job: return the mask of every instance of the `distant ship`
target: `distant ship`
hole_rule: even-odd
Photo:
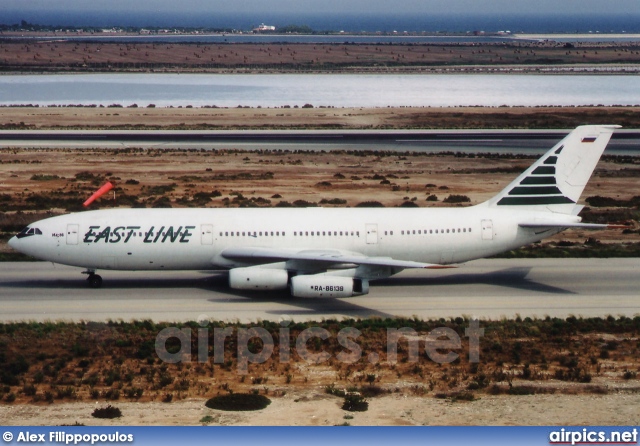
[[[266,25],[263,22],[261,25],[253,29],[254,32],[265,32],[274,31],[276,30],[276,26]]]

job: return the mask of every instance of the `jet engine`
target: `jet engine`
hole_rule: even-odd
[[[229,286],[234,289],[245,290],[277,290],[286,289],[289,281],[288,272],[283,269],[272,269],[256,267],[242,267],[229,270]]]
[[[296,297],[308,297],[312,298],[321,297],[347,297],[368,294],[369,290],[369,284],[368,280],[349,277],[343,277],[332,275],[320,274],[314,275],[304,275],[296,276],[291,279],[291,294]]]

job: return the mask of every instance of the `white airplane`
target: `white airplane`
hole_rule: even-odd
[[[290,288],[292,296],[301,297],[346,297],[368,293],[370,280],[390,277],[406,268],[443,268],[449,265],[493,255],[537,241],[568,228],[602,229],[619,226],[582,223],[578,214],[584,206],[576,204],[616,126],[610,125],[579,126],[493,198],[479,205],[463,208],[346,208],[192,209],[111,209],[68,214],[35,222],[11,239],[8,245],[21,252],[46,261],[86,268],[90,286],[101,287],[102,280],[95,270],[202,270],[229,269],[229,287],[241,290],[276,290]]]

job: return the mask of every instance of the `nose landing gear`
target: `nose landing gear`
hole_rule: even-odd
[[[87,280],[91,288],[99,288],[103,285],[102,284],[103,281],[101,276],[95,273],[95,270],[86,270],[88,271],[83,271],[82,274],[86,274],[88,275]]]

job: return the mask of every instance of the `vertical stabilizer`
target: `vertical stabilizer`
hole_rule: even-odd
[[[615,129],[621,127],[613,125],[591,125],[578,127],[563,139],[497,195],[486,203],[490,206],[524,206],[529,207],[533,210],[545,210],[567,214],[575,214],[574,208],[582,193]]]

